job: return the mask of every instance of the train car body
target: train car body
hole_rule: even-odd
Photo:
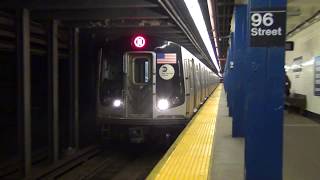
[[[99,51],[99,75],[97,104],[98,110],[97,114],[99,124],[113,128],[118,127],[124,127],[129,128],[129,134],[136,134],[137,129],[144,134],[148,131],[146,128],[153,127],[165,129],[177,126],[183,127],[215,88],[219,81],[218,77],[207,67],[187,50],[175,43],[155,38],[144,36],[134,36],[133,38],[125,37],[107,42]]]

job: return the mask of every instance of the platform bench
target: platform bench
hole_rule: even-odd
[[[285,104],[288,108],[289,111],[289,108],[294,107],[292,108],[296,108],[298,109],[300,114],[302,114],[306,108],[306,95],[299,94],[295,93],[292,94],[290,94],[287,98],[286,96]]]

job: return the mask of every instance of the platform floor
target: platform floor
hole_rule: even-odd
[[[231,133],[232,131],[232,119],[228,115],[228,110],[225,91],[224,93],[224,89],[221,93],[218,113],[216,125],[215,140],[213,151],[213,168],[211,172],[211,176],[213,180],[244,180],[244,138],[233,138]]]
[[[292,113],[285,112],[284,137],[284,167],[283,172],[284,176],[284,180],[319,180],[320,178],[320,124],[300,115]]]
[[[298,114],[285,111],[284,114],[284,131],[283,172],[283,180],[320,180],[320,124]],[[214,180],[244,180],[244,138],[231,138],[232,121],[228,114],[228,108],[226,102],[226,97],[223,91],[220,98],[219,111],[216,126],[214,150],[213,154],[214,162],[211,178]]]
[[[320,180],[320,124],[300,115],[293,113],[289,113],[285,110],[284,115],[284,151],[283,160],[284,164],[283,171],[283,180]],[[244,180],[244,138],[232,138],[231,134],[232,124],[231,117],[228,116],[228,108],[226,102],[226,96],[223,90],[219,89],[219,109],[211,109],[217,113],[211,114],[216,119],[215,123],[214,137],[212,140],[211,153],[209,153],[211,158],[210,163],[211,165],[204,167],[210,167],[210,170],[204,172],[209,174],[205,176],[197,176],[181,178],[180,176],[174,176],[170,179],[202,179],[225,180]],[[170,155],[163,158],[161,163],[161,167],[158,165],[156,173],[149,177],[149,179],[169,179],[167,178],[162,178],[157,173],[161,173],[160,169],[163,165],[164,167],[167,160],[170,159]],[[181,159],[176,161],[171,166],[167,166],[167,170],[171,170],[168,172],[174,172],[178,169],[171,168],[175,166],[177,167],[184,166],[185,162]],[[176,148],[177,144],[175,144],[170,151],[177,150]],[[196,164],[192,164],[190,165],[197,166]],[[190,154],[184,153],[188,156]]]
[[[207,100],[196,115],[192,119],[187,126],[182,132],[174,143],[167,152],[166,154],[157,165],[150,174],[147,179],[161,179],[166,180],[177,179],[210,179],[210,171],[212,168],[212,150],[214,142],[215,127],[219,104],[220,94],[223,86],[219,85],[211,96]]]

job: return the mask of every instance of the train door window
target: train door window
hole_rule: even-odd
[[[140,58],[135,58],[133,61],[134,65],[134,69],[133,82],[137,84],[147,84],[150,80],[150,70],[151,68],[150,63],[150,59],[144,58],[144,57],[142,58],[138,57]]]

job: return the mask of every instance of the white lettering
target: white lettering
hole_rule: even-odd
[[[275,36],[278,34],[278,30],[274,29],[272,31],[272,35]]]
[[[251,36],[257,36],[258,35],[257,28],[252,28],[251,31]]]
[[[257,27],[261,25],[262,23],[265,26],[272,26],[274,22],[273,16],[274,16],[273,14],[269,12],[270,13],[265,13],[263,16],[263,18],[261,13],[253,13],[251,16],[251,25],[255,27]]]
[[[267,29],[265,33],[268,37],[269,36],[271,35],[271,30],[269,29]]]
[[[281,36],[282,34],[282,30],[280,26],[278,29],[265,29],[253,27],[252,29],[251,27],[251,36]]]
[[[266,13],[265,15],[264,13],[263,20],[263,24],[268,27],[269,26],[273,25],[274,22],[273,15],[272,13]]]
[[[251,19],[252,23],[250,24],[255,27],[260,26],[262,22],[262,18],[261,14],[257,13],[253,13],[255,14],[252,14]]]
[[[258,31],[259,36],[263,36],[265,31],[265,29],[263,29],[259,28]]]
[[[281,30],[282,31],[281,27],[280,26],[278,29],[278,35],[281,36],[282,34]]]

